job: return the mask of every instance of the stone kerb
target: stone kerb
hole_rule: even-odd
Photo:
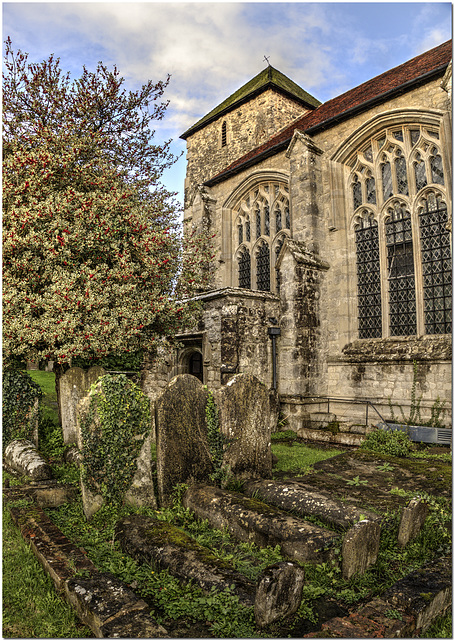
[[[77,406],[81,399],[85,397],[89,392],[91,385],[101,376],[105,375],[105,371],[102,367],[94,366],[85,371],[78,367],[70,368],[59,380],[59,391],[60,403],[63,437],[65,445],[77,443]]]
[[[208,445],[205,415],[208,396],[208,391],[197,378],[189,374],[181,374],[172,379],[156,403],[156,416],[157,480],[159,501],[161,506],[167,506],[171,501],[172,493],[176,485],[193,480],[200,482],[206,482],[213,469]]]
[[[215,394],[215,401],[219,408],[220,431],[231,441],[224,454],[223,466],[229,470],[236,478],[245,479],[271,477],[272,468],[271,459],[271,435],[269,390],[254,375],[245,373],[235,376]]]

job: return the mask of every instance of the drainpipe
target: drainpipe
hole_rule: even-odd
[[[268,327],[268,334],[272,341],[272,358],[273,380],[273,389],[277,391],[277,368],[276,345],[276,337],[281,335],[281,331],[279,327]]]

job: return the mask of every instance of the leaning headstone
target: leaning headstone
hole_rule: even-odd
[[[355,574],[361,575],[372,565],[376,562],[378,555],[380,536],[380,525],[376,522],[365,519],[355,524],[346,534],[343,541],[342,550],[342,577],[348,581]]]
[[[254,610],[255,619],[258,626],[263,627],[277,620],[293,615],[298,609],[301,603],[304,583],[304,570],[297,564],[290,562],[280,562],[265,569],[258,578]]]
[[[205,418],[206,406],[208,398],[208,391],[196,377],[188,374],[183,374],[175,377],[168,385],[156,402],[157,481],[159,501],[162,506],[170,504],[173,491],[176,485],[193,480],[201,482],[207,481],[212,470],[212,465],[208,444]]]
[[[408,505],[408,506],[403,509],[398,534],[398,544],[403,547],[407,545],[410,541],[418,535],[424,523],[428,513],[429,508],[427,503],[420,498],[413,498]]]
[[[25,440],[14,440],[7,445],[4,454],[5,463],[12,469],[20,473],[29,477],[34,481],[47,480],[52,479],[53,476],[51,467],[39,452],[35,445],[31,441]]]
[[[59,380],[59,391],[62,425],[64,444],[67,445],[77,443],[77,406],[81,399],[88,395],[91,386],[98,378],[106,373],[102,367],[96,366],[89,368],[87,372],[78,367],[70,368]]]
[[[145,440],[136,462],[137,468],[130,487],[125,495],[125,502],[135,507],[150,506],[157,509],[157,503],[154,483],[153,472],[156,469],[152,459],[151,451],[152,433],[150,433]]]
[[[224,454],[223,466],[231,472],[233,476],[240,479],[261,478],[271,478],[272,467],[271,460],[271,442],[270,405],[268,388],[251,374],[238,374],[217,392],[215,399],[219,407],[219,418],[221,431],[227,438],[229,443]]]

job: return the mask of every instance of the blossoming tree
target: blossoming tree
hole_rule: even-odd
[[[163,118],[167,104],[161,100],[169,79],[153,84],[150,80],[137,92],[126,91],[116,67],[110,72],[101,62],[93,73],[84,68],[81,77],[74,81],[62,72],[59,60],[52,57],[38,64],[28,63],[27,54],[13,51],[8,38],[3,78],[3,328],[4,366],[15,356],[54,360],[62,365],[77,356],[99,356],[151,348],[159,339],[179,332],[193,314],[192,305],[179,302],[204,286],[210,249],[209,242],[202,234],[183,240],[179,233],[179,207],[160,181],[164,170],[175,162],[168,143],[154,144],[152,122]]]

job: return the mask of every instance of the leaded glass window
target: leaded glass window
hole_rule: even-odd
[[[362,188],[361,184],[358,180],[357,176],[355,176],[352,188],[353,190],[353,195],[354,209],[358,208],[362,203]]]
[[[442,334],[451,333],[452,311],[452,275],[451,246],[449,233],[446,227],[448,220],[448,215],[446,205],[438,201],[434,194],[430,194],[425,203],[419,217],[422,261],[425,323],[426,334]]]
[[[436,149],[434,155],[431,156],[430,161],[432,177],[432,183],[444,185],[444,177],[442,159],[438,153]]]
[[[355,228],[357,264],[358,292],[358,310],[359,338],[377,338],[382,336],[382,321],[381,298],[379,243],[377,222],[372,218],[367,218],[359,221]]]
[[[282,217],[281,210],[279,204],[276,205],[275,214],[275,221],[276,233],[278,233],[282,228]]]
[[[383,196],[383,198],[386,202],[386,200],[393,195],[392,182],[391,166],[389,162],[382,164],[381,171],[382,169]]]
[[[385,224],[388,269],[390,324],[390,334],[393,336],[416,335],[416,302],[412,234],[410,213],[403,207],[396,205]]]
[[[408,186],[407,175],[406,162],[404,157],[398,156],[395,161],[396,174],[397,186],[397,191],[399,194],[408,195]]]
[[[260,182],[260,185],[255,185],[245,193],[237,202],[233,210],[234,219],[238,222],[234,228],[232,241],[235,246],[239,246],[238,261],[240,287],[247,288],[256,287],[262,290],[270,290],[271,284],[274,288],[275,280],[274,275],[270,271],[274,264],[275,256],[274,249],[271,255],[269,247],[275,246],[275,241],[290,235],[290,218],[288,194],[288,187],[283,183],[271,180]],[[254,244],[258,249],[254,249]]]
[[[452,283],[450,237],[446,228],[448,217],[445,196],[444,162],[440,146],[435,140],[440,140],[440,132],[412,123],[397,128],[385,127],[372,139],[362,144],[362,153],[357,154],[353,151],[348,162],[353,201],[353,211],[361,216],[355,228],[358,287],[358,304],[359,338],[372,338],[381,335],[402,336],[425,332],[430,334],[451,332]],[[424,195],[424,207],[417,204],[422,190],[426,191],[433,184],[433,192]],[[418,239],[413,238],[412,221],[421,234]],[[386,274],[380,274],[379,264],[386,265]],[[424,309],[417,310],[416,304],[424,305]],[[389,317],[382,316],[385,308]],[[440,193],[436,196],[436,187]]]
[[[264,235],[269,236],[270,234],[270,213],[269,206],[266,204],[264,208]]]
[[[239,276],[239,287],[244,288],[251,289],[251,261],[249,252],[247,248],[243,248],[241,252],[238,260]]]
[[[227,124],[225,120],[222,124],[221,141],[221,146],[223,147],[227,145]]]
[[[375,179],[372,177],[368,177],[366,180],[366,186],[367,202],[370,204],[376,204],[376,196]]]
[[[417,191],[421,190],[423,187],[427,185],[427,181],[426,174],[425,164],[423,159],[419,158],[414,165],[415,172],[416,188]]]
[[[257,270],[257,289],[264,291],[270,291],[270,254],[268,245],[266,243],[262,243],[259,248],[257,254],[256,260]]]
[[[261,212],[259,207],[257,206],[255,211],[256,219],[256,239],[260,238],[261,234]]]
[[[249,219],[248,221],[247,219],[245,224],[246,230],[246,241],[249,242],[251,241],[251,227]]]

